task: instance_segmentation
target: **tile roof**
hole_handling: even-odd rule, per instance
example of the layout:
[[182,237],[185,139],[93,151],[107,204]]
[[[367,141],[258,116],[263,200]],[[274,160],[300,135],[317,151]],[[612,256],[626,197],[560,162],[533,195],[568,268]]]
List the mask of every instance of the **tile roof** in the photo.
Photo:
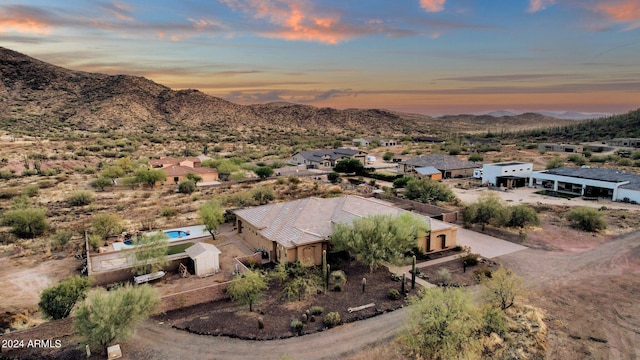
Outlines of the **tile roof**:
[[195,168],[184,166],[176,165],[172,165],[162,169],[168,177],[185,175],[189,173],[204,174],[217,173],[216,169],[205,167],[195,167]]
[[454,156],[439,154],[427,154],[429,155],[418,156],[402,162],[402,164],[418,167],[423,167],[432,166],[441,171],[446,170],[450,170],[474,168],[479,168],[478,164],[468,161],[459,159]]
[[[349,196],[330,198],[308,198],[282,203],[277,203],[251,208],[236,210],[235,214],[242,219],[257,228],[258,232],[268,239],[289,248],[304,244],[326,240],[333,230],[333,225],[337,223],[349,223],[355,219],[370,215],[378,215],[385,214],[398,215],[407,211],[395,207],[390,203],[378,199],[349,195]],[[426,221],[432,229],[441,229],[453,226],[421,215],[414,214]]]

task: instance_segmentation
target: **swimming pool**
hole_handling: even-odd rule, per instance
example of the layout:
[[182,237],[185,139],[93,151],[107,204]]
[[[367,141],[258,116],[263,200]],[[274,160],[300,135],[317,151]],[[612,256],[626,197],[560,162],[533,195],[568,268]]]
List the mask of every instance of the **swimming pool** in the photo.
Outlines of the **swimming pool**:
[[173,230],[171,231],[165,231],[163,232],[169,236],[169,237],[173,239],[178,238],[185,237],[190,235],[189,233],[181,230]]

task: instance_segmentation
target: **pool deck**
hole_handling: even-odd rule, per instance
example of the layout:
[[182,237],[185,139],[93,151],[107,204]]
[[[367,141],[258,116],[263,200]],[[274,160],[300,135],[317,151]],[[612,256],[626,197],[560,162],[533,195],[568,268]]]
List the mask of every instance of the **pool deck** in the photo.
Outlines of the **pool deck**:
[[[209,232],[205,230],[205,225],[195,225],[193,226],[189,226],[177,228],[157,230],[162,232],[181,231],[189,234],[189,235],[173,238],[169,238],[168,241],[170,243],[192,239],[198,239],[204,237],[210,237]],[[119,251],[133,248],[135,245],[128,245],[123,242],[113,242],[110,246],[106,248],[104,252]],[[148,232],[144,235],[151,235],[158,231],[153,232]]]

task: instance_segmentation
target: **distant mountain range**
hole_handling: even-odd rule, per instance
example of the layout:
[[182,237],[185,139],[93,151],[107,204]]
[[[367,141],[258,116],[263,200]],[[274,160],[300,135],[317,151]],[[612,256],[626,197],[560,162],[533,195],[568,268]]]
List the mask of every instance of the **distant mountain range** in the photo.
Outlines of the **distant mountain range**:
[[[536,111],[535,113],[559,119],[576,120],[580,120],[595,119],[609,116],[614,115],[609,113],[590,113],[576,112],[566,111],[562,112],[548,111]],[[526,112],[517,112],[505,110],[501,110],[499,111],[495,111],[482,114],[496,117],[511,116],[517,116]]]
[[441,136],[453,133],[527,129],[562,125],[565,121],[542,114],[502,114],[498,117],[486,115],[450,115],[438,118],[424,115],[404,113],[378,109],[350,109],[342,110],[287,103],[276,103],[252,105],[240,105],[194,90],[174,90],[142,77],[91,73],[71,70],[49,64],[0,46],[0,128],[10,131],[85,131],[166,132],[208,131],[247,136],[251,136],[259,130],[264,134],[316,134],[336,136],[353,135],[432,135]]

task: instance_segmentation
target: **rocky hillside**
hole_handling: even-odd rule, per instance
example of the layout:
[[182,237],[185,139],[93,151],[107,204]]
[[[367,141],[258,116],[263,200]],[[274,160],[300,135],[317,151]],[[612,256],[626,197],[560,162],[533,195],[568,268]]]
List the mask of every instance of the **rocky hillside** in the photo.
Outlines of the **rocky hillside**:
[[341,110],[286,103],[276,103],[260,105],[240,105],[193,90],[174,90],[141,77],[122,75],[107,75],[69,70],[37,60],[20,53],[0,47],[0,128],[27,131],[62,131],[77,130],[98,131],[113,130],[137,132],[196,130],[210,130],[250,132],[258,128],[300,133],[307,131],[315,131],[327,134],[349,131],[359,134],[400,134],[423,133],[441,135],[454,131],[484,131],[491,126],[492,130],[515,125],[520,128],[534,126],[557,125],[559,120],[535,114],[498,118],[490,116],[475,117],[471,115],[452,116],[436,119],[425,115],[399,113],[383,110],[363,110],[353,109]]

